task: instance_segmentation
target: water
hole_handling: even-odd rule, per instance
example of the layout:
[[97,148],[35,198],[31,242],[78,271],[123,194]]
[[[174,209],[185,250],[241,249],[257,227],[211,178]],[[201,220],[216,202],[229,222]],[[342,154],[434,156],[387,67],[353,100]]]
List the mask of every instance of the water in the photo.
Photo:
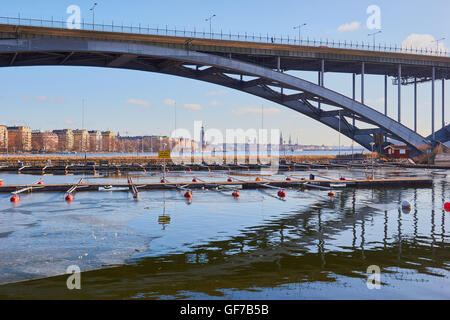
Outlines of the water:
[[[0,194],[0,298],[165,299],[450,299],[449,213],[443,210],[443,203],[450,200],[448,170],[377,169],[375,175],[389,177],[433,177],[433,188],[349,189],[334,190],[336,197],[332,201],[323,190],[298,191],[287,190],[286,202],[275,198],[276,190],[242,190],[240,199],[232,199],[230,191],[222,192],[194,189],[191,203],[187,202],[180,190],[140,192],[140,200],[136,202],[128,192],[78,192],[73,203],[65,203],[63,193],[38,193],[21,195],[21,201],[16,205],[9,203],[9,194]],[[226,180],[227,173],[170,172],[167,180],[189,181],[195,176],[203,180]],[[369,290],[366,285],[367,269],[371,264],[381,267],[381,289]],[[68,290],[66,268],[77,264],[81,269],[81,290]],[[315,170],[314,174],[328,177],[365,177],[364,170]],[[9,174],[0,174],[6,184],[36,182],[41,176]],[[76,182],[81,176],[60,176],[44,175],[44,182]],[[133,181],[159,181],[160,173],[136,173]],[[125,181],[125,176],[86,176],[85,179],[106,182]],[[404,199],[413,203],[411,212],[402,211],[398,204]],[[256,172],[243,172],[252,176],[233,176],[239,179],[255,179]],[[290,172],[296,177],[308,176],[310,172]],[[285,178],[281,174],[268,179]]]

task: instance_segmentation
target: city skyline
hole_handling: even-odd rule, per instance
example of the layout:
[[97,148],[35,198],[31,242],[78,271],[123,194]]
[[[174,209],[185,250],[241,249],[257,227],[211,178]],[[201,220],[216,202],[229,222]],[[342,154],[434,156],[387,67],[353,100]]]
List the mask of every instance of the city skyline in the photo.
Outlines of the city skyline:
[[[170,135],[175,126],[192,130],[194,120],[203,120],[211,128],[216,128],[223,131],[227,128],[261,128],[261,108],[264,108],[264,128],[282,128],[285,135],[300,139],[306,144],[325,144],[338,145],[338,133],[311,119],[277,104],[220,86],[166,75],[136,71],[81,67],[40,67],[2,69],[4,77],[9,79],[0,95],[0,105],[2,109],[2,123],[8,125],[26,125],[42,130],[53,128],[77,128],[113,130],[125,135]],[[293,29],[300,19],[293,13],[308,9],[308,17],[300,18],[308,24],[302,28],[302,37],[320,39],[337,39],[370,43],[372,39],[366,26],[366,8],[374,3],[381,8],[382,33],[376,36],[376,42],[400,44],[408,39],[415,45],[435,46],[430,39],[438,40],[446,35],[441,34],[448,24],[444,12],[448,12],[449,5],[444,1],[435,2],[434,9],[403,5],[384,1],[350,1],[344,12],[338,4],[316,4],[306,5],[292,1],[285,7],[279,7],[279,14],[285,16],[285,22],[267,27],[264,23],[256,21],[269,17],[273,12],[264,6],[266,2],[260,3],[259,19],[252,19],[252,25],[243,17],[252,14],[252,2],[241,4],[237,13],[218,1],[204,4],[203,9],[186,16],[167,10],[170,5],[182,9],[189,5],[178,0],[168,4],[137,1],[124,8],[116,3],[99,3],[96,13],[97,23],[113,20],[128,23],[148,22],[149,26],[164,25],[195,28],[208,31],[209,26],[203,19],[210,13],[216,14],[212,23],[212,31],[225,30],[235,33],[249,31],[288,35],[298,38],[298,30]],[[10,5],[3,15],[9,16],[38,17],[54,16],[64,20],[67,16],[65,9],[72,4],[80,5],[85,20],[92,18],[89,11],[92,1],[44,1],[38,10],[28,1],[18,1]],[[419,84],[418,104],[419,108],[418,132],[424,136],[430,134],[430,83]],[[381,112],[384,106],[383,76],[366,75],[366,92],[365,103]],[[325,73],[325,86],[348,96],[352,95],[349,74]],[[403,123],[412,128],[412,86],[403,86],[402,91],[402,101],[404,112]],[[389,116],[395,119],[397,99],[395,86],[391,85],[390,77],[388,88]],[[317,83],[317,72],[289,72],[312,82]],[[441,87],[437,83],[435,104],[441,106]],[[416,16],[419,9],[422,19],[409,21],[408,16]],[[84,98],[85,104],[84,127],[82,119],[82,102]],[[351,141],[342,135],[342,144],[350,145]],[[446,39],[436,45],[448,49]],[[441,123],[441,114],[436,109],[436,122]],[[322,24],[314,23],[319,14],[320,10]],[[237,19],[226,20],[235,14]],[[398,16],[399,11],[405,11],[404,15]],[[440,24],[429,23],[438,19]],[[448,107],[446,113],[447,120],[450,111]],[[445,83],[445,87],[448,93],[449,84]],[[358,89],[355,98],[360,99]],[[357,76],[357,88],[360,81]]]

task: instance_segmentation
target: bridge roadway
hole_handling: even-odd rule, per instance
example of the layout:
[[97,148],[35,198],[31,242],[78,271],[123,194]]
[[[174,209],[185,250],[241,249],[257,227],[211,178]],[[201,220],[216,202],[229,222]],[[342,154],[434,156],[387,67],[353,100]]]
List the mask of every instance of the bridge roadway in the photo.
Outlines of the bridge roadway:
[[[435,136],[435,123],[432,115],[432,135],[423,138],[416,132],[417,116],[417,106],[415,105],[415,131],[401,124],[401,102],[398,98],[398,121],[387,116],[387,100],[384,115],[364,104],[364,74],[383,74],[385,78],[385,97],[387,90],[387,77],[397,77],[398,81],[398,93],[400,98],[400,86],[414,81],[415,87],[417,82],[442,79],[442,85],[450,75],[450,57],[371,51],[237,41],[149,35],[138,34],[10,25],[0,25],[0,66],[70,65],[121,68],[170,74],[217,84],[255,95],[282,105],[308,116],[336,130],[370,150],[370,143],[376,141],[375,150],[382,151],[388,138],[403,142],[411,147],[411,156],[417,156],[431,148],[435,140],[445,142],[450,139],[443,115],[441,131]],[[353,73],[353,96],[350,98],[326,88],[323,75],[327,72]],[[319,81],[315,84],[286,73],[295,70],[318,71]],[[355,74],[361,74],[361,103],[355,100]],[[386,137],[382,142],[376,135]],[[431,108],[434,112],[434,95]],[[442,115],[446,114],[442,103]]]
[[[321,60],[325,59],[328,63],[325,64],[325,72],[361,73],[361,62],[365,63],[365,74],[397,76],[398,64],[402,64],[402,77],[409,78],[431,78],[431,67],[437,67],[435,79],[450,79],[450,57],[390,52],[335,48],[266,43],[258,43],[247,41],[240,41],[207,39],[128,33],[124,33],[41,27],[21,26],[0,24],[0,39],[12,39],[40,37],[70,37],[105,40],[135,42],[143,42],[164,47],[169,47],[216,54],[236,59],[260,65],[272,69],[278,69],[278,57],[280,57],[279,69],[286,71],[290,70],[303,71],[321,71]],[[14,65],[22,65],[17,60]]]

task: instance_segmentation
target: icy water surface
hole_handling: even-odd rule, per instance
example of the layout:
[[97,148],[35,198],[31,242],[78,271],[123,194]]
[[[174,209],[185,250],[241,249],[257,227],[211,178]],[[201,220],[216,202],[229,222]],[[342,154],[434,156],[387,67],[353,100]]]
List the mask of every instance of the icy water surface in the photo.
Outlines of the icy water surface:
[[[376,175],[387,177],[432,177],[434,182],[433,188],[335,189],[335,199],[330,199],[324,190],[297,191],[288,189],[285,202],[277,198],[275,189],[257,190],[242,190],[240,199],[233,199],[230,191],[194,190],[192,201],[187,203],[182,191],[144,191],[137,202],[127,191],[76,192],[74,202],[66,203],[63,192],[22,194],[20,202],[15,205],[9,202],[10,194],[0,194],[0,298],[163,299],[183,298],[202,299],[450,299],[450,260],[449,243],[450,213],[443,210],[443,203],[450,200],[448,171],[386,168],[377,170]],[[75,182],[82,176],[69,176],[0,174],[5,184],[36,183],[42,176],[44,183]],[[195,176],[201,180],[224,181],[228,176],[227,172],[215,173],[169,172],[168,181],[189,181]],[[326,178],[351,177],[365,177],[362,169],[344,170],[315,170],[315,174]],[[81,290],[68,290],[66,268],[75,264],[81,268]],[[372,264],[381,268],[381,289],[369,290],[366,284],[367,268]],[[125,182],[124,176],[85,176],[86,181]],[[134,173],[134,181],[159,181],[160,173]],[[244,171],[235,179],[254,180],[257,173]],[[411,201],[412,211],[403,211],[398,204],[403,200]],[[286,172],[294,178],[307,177],[310,171]],[[266,179],[285,179],[282,173]]]

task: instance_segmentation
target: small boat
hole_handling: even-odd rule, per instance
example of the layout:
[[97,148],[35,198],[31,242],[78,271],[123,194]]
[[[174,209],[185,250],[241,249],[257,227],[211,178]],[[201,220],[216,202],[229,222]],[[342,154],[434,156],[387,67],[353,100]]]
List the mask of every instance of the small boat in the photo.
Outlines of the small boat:
[[106,185],[102,187],[99,187],[98,191],[129,191],[129,187],[114,187],[111,185]]

